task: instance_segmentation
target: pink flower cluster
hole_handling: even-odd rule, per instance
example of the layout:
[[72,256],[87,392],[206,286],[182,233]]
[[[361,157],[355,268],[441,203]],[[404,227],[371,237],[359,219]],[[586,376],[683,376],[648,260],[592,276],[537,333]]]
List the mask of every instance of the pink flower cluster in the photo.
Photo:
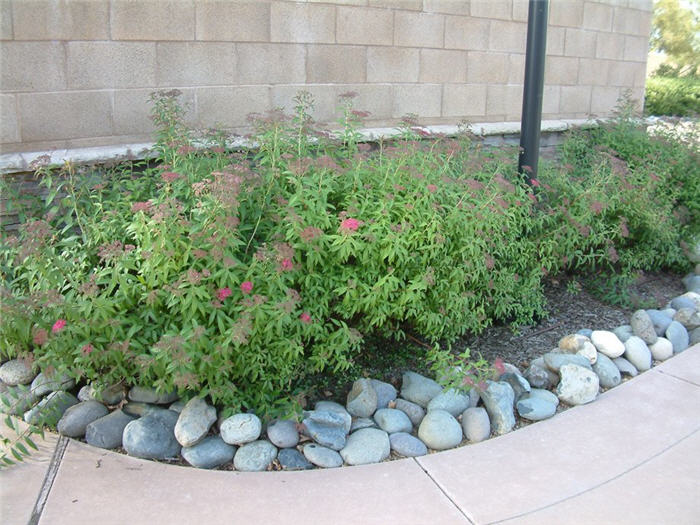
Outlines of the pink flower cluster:
[[232,291],[230,288],[226,287],[224,288],[218,289],[216,294],[219,301],[223,301],[224,300],[228,297],[232,295]]
[[58,319],[54,324],[52,327],[52,333],[58,333],[63,330],[67,323],[66,320],[60,319]]
[[348,218],[341,221],[340,228],[341,232],[346,233],[357,231],[360,225],[360,221],[356,219],[352,218]]

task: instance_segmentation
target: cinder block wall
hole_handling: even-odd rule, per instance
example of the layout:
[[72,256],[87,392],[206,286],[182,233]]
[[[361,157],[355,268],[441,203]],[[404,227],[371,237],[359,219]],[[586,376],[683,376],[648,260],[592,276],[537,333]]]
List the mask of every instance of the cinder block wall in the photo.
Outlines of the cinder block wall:
[[[357,91],[356,107],[371,112],[367,126],[394,125],[406,112],[417,113],[423,123],[516,121],[520,119],[528,0],[0,0],[0,153],[134,143],[150,140],[149,94],[156,89],[180,88],[188,107],[187,119],[194,127],[222,127],[242,132],[247,114],[281,106],[291,107],[292,97],[303,88],[316,98],[315,118],[321,122],[334,122],[339,93]],[[549,21],[543,118],[552,119],[609,115],[622,91],[629,88],[637,99],[642,99],[651,13],[651,0],[551,0]]]

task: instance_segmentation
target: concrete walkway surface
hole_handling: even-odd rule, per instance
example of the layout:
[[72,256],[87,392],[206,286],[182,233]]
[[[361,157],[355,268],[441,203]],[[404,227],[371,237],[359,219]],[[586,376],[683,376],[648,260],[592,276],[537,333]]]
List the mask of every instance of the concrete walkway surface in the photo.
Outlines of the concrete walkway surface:
[[[10,525],[31,523],[40,525],[183,524],[391,524],[569,524],[700,525],[700,344],[604,394],[591,404],[572,408],[549,419],[484,442],[418,458],[364,466],[296,472],[245,473],[201,470],[140,460],[63,438],[55,439],[55,452],[51,455],[44,448],[31,463],[0,472],[2,502],[0,523]],[[43,490],[36,480],[44,479]]]

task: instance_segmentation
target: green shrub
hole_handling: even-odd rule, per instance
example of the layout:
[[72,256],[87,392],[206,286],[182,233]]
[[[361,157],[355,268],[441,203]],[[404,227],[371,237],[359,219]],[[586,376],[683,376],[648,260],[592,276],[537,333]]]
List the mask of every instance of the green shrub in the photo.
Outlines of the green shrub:
[[653,76],[648,78],[646,82],[645,103],[645,113],[649,115],[663,116],[696,116],[700,114],[700,77],[695,76],[674,78],[668,77]]

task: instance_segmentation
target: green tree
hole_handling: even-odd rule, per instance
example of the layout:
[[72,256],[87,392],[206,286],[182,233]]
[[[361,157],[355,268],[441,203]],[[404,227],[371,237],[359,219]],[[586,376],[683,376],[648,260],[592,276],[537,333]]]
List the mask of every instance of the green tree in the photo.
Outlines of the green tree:
[[674,73],[696,75],[700,62],[700,0],[655,0],[652,24],[651,47],[655,50],[665,53],[675,65]]

